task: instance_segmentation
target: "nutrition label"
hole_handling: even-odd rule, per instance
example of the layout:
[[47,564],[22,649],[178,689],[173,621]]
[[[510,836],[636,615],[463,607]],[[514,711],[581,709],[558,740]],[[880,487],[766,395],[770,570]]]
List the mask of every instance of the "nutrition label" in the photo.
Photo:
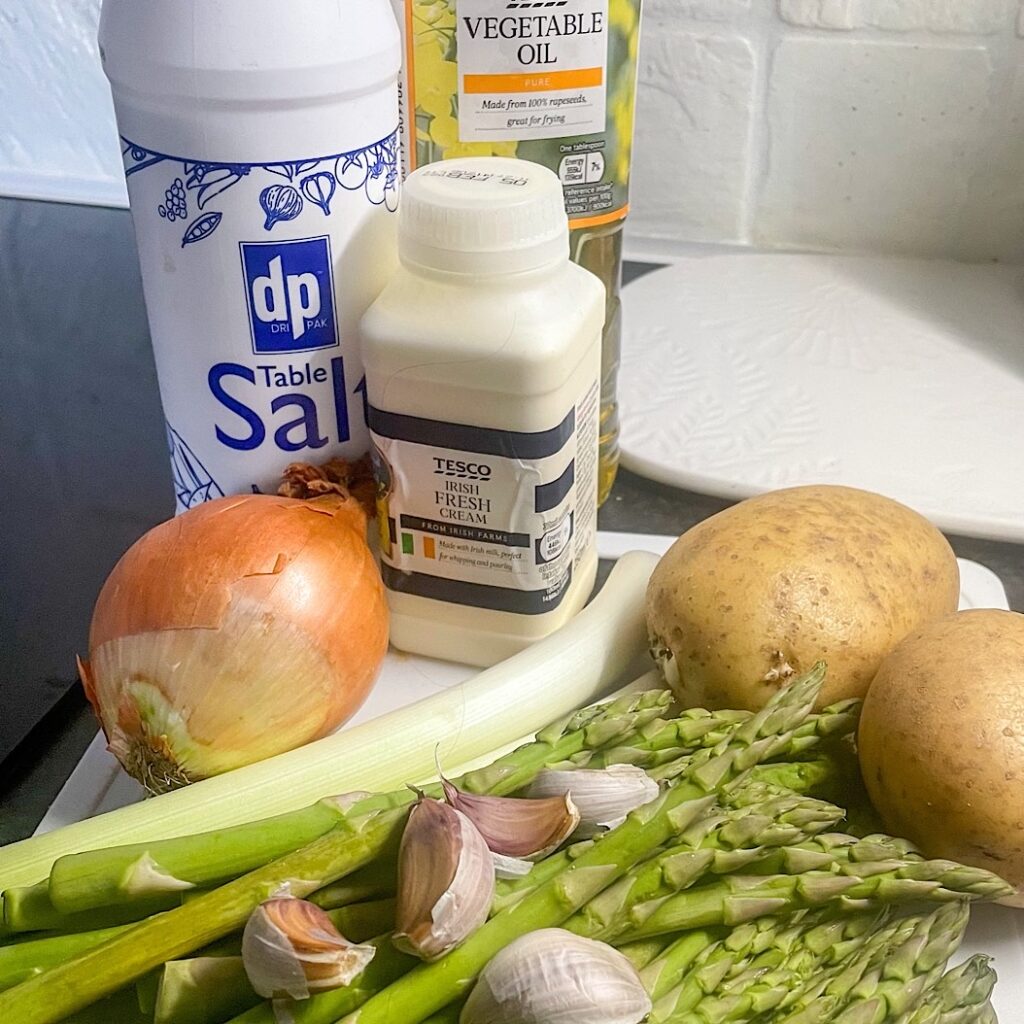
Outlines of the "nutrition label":
[[608,36],[608,0],[558,0],[554,3],[511,0],[497,4],[492,0],[459,0],[457,8],[459,135],[462,141],[538,140],[599,133],[605,131]]
[[384,578],[390,589],[449,602],[524,614],[539,614],[557,607],[572,581],[574,568],[592,542],[596,523],[598,389],[595,383],[557,425],[539,432],[522,433],[421,419],[371,409],[370,416],[378,490]]

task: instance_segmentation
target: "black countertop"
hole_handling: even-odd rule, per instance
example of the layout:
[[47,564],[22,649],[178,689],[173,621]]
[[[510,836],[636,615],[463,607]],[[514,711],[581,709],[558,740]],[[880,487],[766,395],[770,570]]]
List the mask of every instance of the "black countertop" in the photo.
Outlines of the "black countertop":
[[[0,845],[30,834],[96,732],[96,725],[77,686],[72,686],[74,654],[85,649],[91,603],[116,559],[138,536],[173,512],[165,439],[130,219],[127,211],[0,199],[0,585]],[[623,472],[599,518],[601,529],[677,535],[730,502],[679,490]],[[1001,575],[1014,609],[1024,610],[1024,546],[951,536],[956,554],[982,562]],[[626,265],[627,280],[651,268],[646,265]]]

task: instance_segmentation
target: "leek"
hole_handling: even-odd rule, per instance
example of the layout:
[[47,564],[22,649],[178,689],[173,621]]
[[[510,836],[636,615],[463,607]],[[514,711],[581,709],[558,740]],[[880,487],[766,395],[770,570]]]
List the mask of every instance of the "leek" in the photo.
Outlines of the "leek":
[[435,747],[445,765],[459,765],[485,755],[604,695],[646,650],[643,593],[658,558],[650,553],[633,552],[619,560],[601,591],[587,608],[555,634],[465,683],[384,716],[294,750],[162,796],[0,848],[0,889],[33,884],[48,875],[57,857],[113,845],[177,837],[204,829],[218,829],[297,810],[328,794],[360,790],[388,790],[409,782],[433,779]]

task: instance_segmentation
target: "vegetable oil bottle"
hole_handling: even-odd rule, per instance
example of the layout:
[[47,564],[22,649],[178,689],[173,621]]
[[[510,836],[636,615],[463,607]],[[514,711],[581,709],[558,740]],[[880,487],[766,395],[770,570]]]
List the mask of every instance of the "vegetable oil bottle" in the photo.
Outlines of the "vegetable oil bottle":
[[470,155],[495,155],[539,162],[559,174],[571,227],[571,259],[600,277],[606,288],[606,312],[602,358],[600,499],[603,503],[614,481],[618,463],[618,411],[615,397],[621,338],[620,295],[623,221],[627,213],[636,88],[641,0],[560,0],[556,3],[528,3],[499,0],[392,0],[404,39],[404,65],[402,79],[403,159],[406,171],[440,160]]
[[358,320],[392,271],[397,200],[400,38],[388,0],[104,0],[100,28],[100,57],[111,81],[159,381],[179,512],[221,494],[275,490],[289,462],[362,456],[368,448],[363,379],[356,334]]
[[600,352],[606,296],[598,277],[570,262],[568,224],[558,177],[543,166],[505,157],[457,159],[419,169],[405,181],[399,219],[399,269],[364,317],[361,325],[381,534],[382,568],[391,610],[391,643],[407,651],[487,666],[555,630],[585,604],[595,579]]

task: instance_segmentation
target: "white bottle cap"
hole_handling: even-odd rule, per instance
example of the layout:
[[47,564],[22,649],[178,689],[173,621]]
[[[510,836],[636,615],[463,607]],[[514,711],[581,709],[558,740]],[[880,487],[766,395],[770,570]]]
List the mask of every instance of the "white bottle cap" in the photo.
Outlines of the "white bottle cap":
[[470,157],[429,164],[413,172],[403,183],[399,209],[399,255],[402,261],[433,269],[457,273],[513,273],[543,267],[569,259],[569,233],[561,182],[551,170],[526,160],[495,157]]

